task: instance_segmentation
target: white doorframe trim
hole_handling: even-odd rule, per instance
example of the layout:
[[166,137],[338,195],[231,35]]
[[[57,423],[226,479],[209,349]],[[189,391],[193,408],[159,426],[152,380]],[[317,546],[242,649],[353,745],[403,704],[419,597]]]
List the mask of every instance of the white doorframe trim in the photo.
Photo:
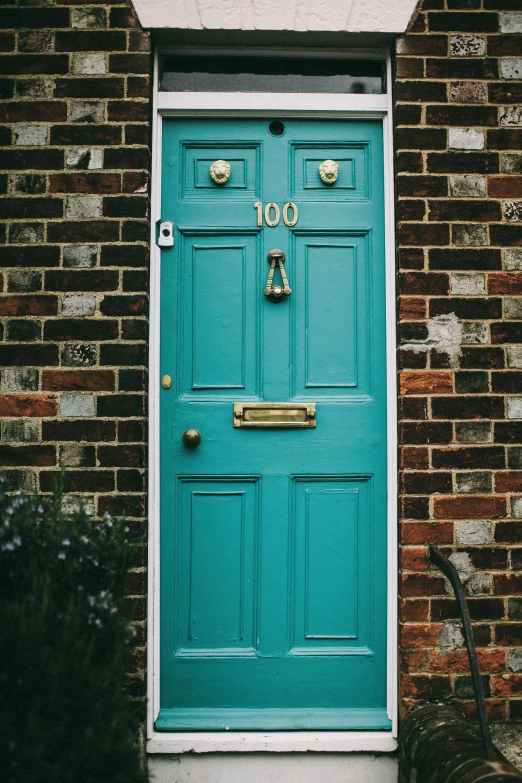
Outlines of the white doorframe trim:
[[[147,752],[166,753],[239,751],[303,752],[307,751],[370,752],[390,752],[397,748],[398,628],[397,603],[398,596],[397,545],[397,427],[396,342],[395,239],[391,65],[388,55],[387,68],[388,93],[384,95],[346,95],[251,93],[158,93],[158,54],[156,50],[154,68],[152,150],[150,306],[149,369],[149,481],[148,508],[149,530],[148,585],[148,677]],[[381,118],[383,123],[385,208],[387,369],[388,489],[388,714],[392,722],[391,731],[193,732],[155,732],[154,723],[159,711],[159,568],[160,468],[159,464],[160,320],[160,250],[156,244],[156,225],[161,216],[162,120],[164,116],[273,116],[279,113],[286,116],[353,118]]]

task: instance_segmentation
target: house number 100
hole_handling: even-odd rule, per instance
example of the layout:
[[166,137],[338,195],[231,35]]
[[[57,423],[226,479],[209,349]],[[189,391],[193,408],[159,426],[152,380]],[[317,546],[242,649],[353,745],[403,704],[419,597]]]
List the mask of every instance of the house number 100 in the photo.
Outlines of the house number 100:
[[[264,211],[264,219],[267,225],[271,227],[277,226],[280,221],[280,210],[277,204],[270,202],[266,204]],[[288,202],[283,206],[282,213],[283,221],[287,227],[292,227],[298,222],[298,207],[292,202]],[[257,211],[257,224],[260,228],[263,224],[263,209],[262,202],[255,202],[254,207]],[[289,219],[288,214],[290,208],[292,211],[292,220]]]

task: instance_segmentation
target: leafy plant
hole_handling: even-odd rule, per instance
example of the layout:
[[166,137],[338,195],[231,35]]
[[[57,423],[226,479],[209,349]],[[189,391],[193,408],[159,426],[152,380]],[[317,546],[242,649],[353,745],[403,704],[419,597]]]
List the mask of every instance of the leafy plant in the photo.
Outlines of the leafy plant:
[[138,742],[142,708],[130,699],[125,687],[133,645],[133,631],[118,611],[124,600],[126,579],[132,551],[126,528],[106,515],[101,522],[94,522],[86,508],[64,513],[60,488],[50,500],[18,493],[8,497],[0,483],[0,780],[12,783],[146,783]]

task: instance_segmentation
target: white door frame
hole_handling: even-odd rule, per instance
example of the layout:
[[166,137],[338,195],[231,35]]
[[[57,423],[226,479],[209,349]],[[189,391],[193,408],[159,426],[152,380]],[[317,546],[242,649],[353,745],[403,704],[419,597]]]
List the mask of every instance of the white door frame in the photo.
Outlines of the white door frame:
[[[397,544],[397,426],[396,339],[395,238],[391,72],[389,52],[322,51],[322,56],[378,56],[387,58],[387,94],[378,95],[301,93],[230,93],[158,92],[158,60],[160,52],[156,50],[154,67],[152,163],[149,369],[149,477],[148,516],[149,520],[147,673],[148,681],[147,752],[177,754],[186,752],[247,751],[296,752],[306,751],[371,752],[390,752],[397,748],[398,627],[397,604],[398,599]],[[381,118],[383,123],[385,208],[386,277],[388,486],[388,622],[387,706],[392,726],[391,731],[171,732],[156,732],[153,725],[159,711],[159,522],[160,517],[159,414],[160,368],[159,364],[160,330],[160,250],[157,245],[156,226],[161,216],[162,117],[183,116],[199,117],[206,116],[278,116],[286,117]]]

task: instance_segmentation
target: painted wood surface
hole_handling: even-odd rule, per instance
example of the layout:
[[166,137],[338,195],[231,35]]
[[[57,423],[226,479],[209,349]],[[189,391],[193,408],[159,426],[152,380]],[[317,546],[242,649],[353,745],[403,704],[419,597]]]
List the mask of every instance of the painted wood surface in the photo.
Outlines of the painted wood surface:
[[[161,707],[157,730],[387,729],[386,698],[386,417],[382,125],[378,122],[288,120],[283,136],[271,136],[267,120],[166,120],[164,126],[162,217],[176,222],[175,247],[162,253],[162,373],[173,376],[173,388],[161,392],[161,439]],[[247,430],[231,426],[233,401],[317,401],[317,429],[300,430]],[[283,249],[292,295],[282,304],[272,304],[262,294],[268,271],[267,252],[274,247]],[[254,202],[297,203],[300,217],[294,227],[258,225]],[[209,165],[220,157],[231,163],[231,178],[221,187],[210,179]],[[336,184],[326,186],[319,177],[318,164],[328,157],[340,162]],[[181,443],[182,432],[191,426],[202,432],[201,446],[189,452]]]

